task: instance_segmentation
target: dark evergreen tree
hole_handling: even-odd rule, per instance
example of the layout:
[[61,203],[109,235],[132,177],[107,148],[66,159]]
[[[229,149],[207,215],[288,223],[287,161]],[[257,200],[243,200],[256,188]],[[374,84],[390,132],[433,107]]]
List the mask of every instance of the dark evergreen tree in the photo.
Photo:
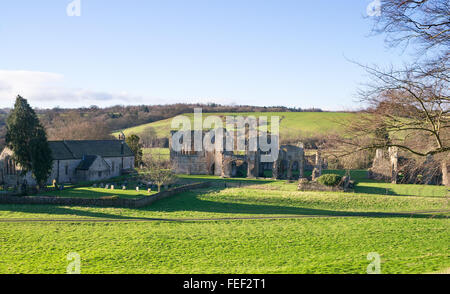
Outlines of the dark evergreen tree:
[[132,134],[126,138],[126,142],[134,154],[135,156],[135,166],[138,167],[142,162],[143,154],[142,147],[143,147],[141,143],[140,142],[140,137],[134,134]]
[[45,130],[40,123],[35,111],[31,108],[26,99],[22,98],[21,96],[17,96],[14,108],[10,113],[7,119],[6,145],[14,152],[13,158],[20,167],[22,176],[30,171],[40,187],[44,186],[52,168],[52,157]]

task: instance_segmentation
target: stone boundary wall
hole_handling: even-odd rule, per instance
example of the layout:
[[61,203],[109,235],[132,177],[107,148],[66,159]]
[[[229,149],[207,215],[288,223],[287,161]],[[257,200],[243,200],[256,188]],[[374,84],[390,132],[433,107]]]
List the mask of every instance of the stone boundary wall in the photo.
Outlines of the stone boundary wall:
[[181,193],[193,190],[194,189],[206,188],[210,186],[210,182],[204,182],[200,183],[192,184],[175,188],[152,195],[137,199],[107,199],[71,198],[54,197],[44,196],[26,196],[22,197],[18,196],[0,196],[0,204],[20,204],[27,205],[31,204],[36,205],[53,205],[76,206],[85,206],[108,207],[115,207],[138,208],[147,206],[159,200]]
[[166,198],[170,197],[177,194],[187,192],[196,189],[206,188],[210,187],[210,183],[208,182],[203,182],[201,183],[197,183],[183,186],[171,189],[167,191],[164,191],[154,195],[134,200],[135,202],[136,208],[141,207],[147,206],[151,204],[156,201]]

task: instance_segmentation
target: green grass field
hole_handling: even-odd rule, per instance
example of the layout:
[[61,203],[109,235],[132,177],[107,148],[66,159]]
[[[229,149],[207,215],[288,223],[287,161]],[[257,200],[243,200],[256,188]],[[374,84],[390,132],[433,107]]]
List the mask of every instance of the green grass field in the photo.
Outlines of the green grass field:
[[[122,176],[104,181],[95,181],[96,187],[93,186],[95,182],[87,182],[83,184],[71,185],[66,185],[63,190],[54,190],[51,186],[47,186],[48,190],[40,193],[39,196],[46,196],[66,198],[92,198],[115,197],[126,199],[136,199],[157,194],[156,188],[149,192],[146,187],[140,187],[139,191],[137,190],[138,182],[135,180],[131,180],[126,176]],[[109,186],[108,189],[99,187],[101,183]],[[126,190],[122,188],[125,182]],[[114,189],[111,189],[111,185],[115,185]]]
[[[378,252],[382,259],[381,273],[424,273],[446,271],[450,266],[449,201],[446,187],[407,185],[393,188],[388,184],[365,181],[362,171],[355,171],[353,176],[361,181],[354,193],[322,192],[298,192],[294,185],[283,181],[234,179],[227,180],[205,176],[183,176],[184,181],[212,181],[220,183],[208,189],[192,191],[159,201],[148,207],[139,209],[17,205],[0,205],[0,273],[65,273],[68,263],[66,255],[74,251],[81,256],[81,273],[349,273],[365,274],[368,263],[367,253]],[[383,188],[395,192],[391,195],[375,194]],[[237,184],[242,187],[220,187],[220,184]]]
[[[367,179],[367,171],[363,170],[355,170],[351,172],[351,178],[356,181],[355,193],[364,194],[389,195],[409,196],[432,197],[442,197],[448,194],[450,194],[447,187],[442,186],[420,185],[394,184],[381,182]],[[180,175],[179,177],[189,182],[193,182],[210,181],[221,184],[222,183],[241,183],[245,186],[250,185],[254,185],[268,189],[274,189],[286,191],[297,191],[297,183],[287,183],[284,181],[278,181],[270,179],[249,179],[243,178],[223,179],[219,177],[206,175],[190,176],[186,176]],[[326,170],[322,173],[335,173],[344,175],[346,171]]]
[[[320,134],[320,135],[342,130],[341,122],[355,115],[351,113],[323,112],[256,112],[254,113],[219,113],[203,114],[203,119],[211,115],[218,116],[224,118],[227,116],[241,116],[245,117],[250,116],[254,116],[258,118],[261,116],[267,116],[269,127],[272,116],[277,116],[281,119],[280,126],[280,136],[285,139],[311,136]],[[172,118],[138,126],[123,130],[125,135],[137,134],[138,135],[145,131],[146,128],[151,127],[155,130],[159,138],[168,138],[170,134]],[[193,123],[193,113],[185,114]],[[114,135],[119,135],[117,131]]]
[[169,160],[170,158],[170,149],[168,148],[143,148],[143,155],[150,155],[153,157],[164,160]]
[[81,257],[81,273],[87,273],[246,273],[355,273],[364,274],[369,263],[366,256],[370,252],[378,252],[381,256],[381,273],[419,273],[439,271],[449,266],[448,237],[448,220],[443,219],[389,218],[343,219],[264,220],[176,223],[178,222],[97,224],[84,223],[6,224],[0,226],[2,244],[0,273],[65,273],[68,262],[66,257],[69,252],[77,252]]

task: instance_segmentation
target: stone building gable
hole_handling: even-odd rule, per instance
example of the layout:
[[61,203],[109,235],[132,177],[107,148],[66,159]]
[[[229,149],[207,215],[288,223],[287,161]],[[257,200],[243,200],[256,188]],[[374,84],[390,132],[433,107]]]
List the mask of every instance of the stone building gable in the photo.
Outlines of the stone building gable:
[[111,168],[107,162],[100,156],[94,155],[88,155],[83,158],[80,162],[76,169],[76,170],[91,171],[109,171],[112,169]]

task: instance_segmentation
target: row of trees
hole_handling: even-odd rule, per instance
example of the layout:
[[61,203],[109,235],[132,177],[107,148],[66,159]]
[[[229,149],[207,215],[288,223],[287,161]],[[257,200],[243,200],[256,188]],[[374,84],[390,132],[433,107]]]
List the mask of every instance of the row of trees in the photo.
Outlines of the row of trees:
[[[113,131],[170,118],[185,113],[189,113],[193,112],[195,108],[201,107],[206,112],[266,112],[277,111],[290,112],[313,111],[322,111],[319,109],[310,109],[304,110],[299,108],[277,107],[270,107],[244,106],[239,105],[231,106],[226,106],[210,103],[212,104],[187,104],[126,106],[116,106],[104,108],[100,108],[96,106],[92,106],[88,108],[68,109],[55,108],[51,109],[36,109],[35,111],[46,130],[50,140],[77,139],[75,140],[90,139],[108,139]],[[6,119],[9,109],[0,109],[0,145],[4,134],[4,130],[6,126]]]
[[[41,123],[45,129],[49,140],[79,140],[112,139],[111,133],[117,130],[157,121],[173,117],[181,114],[194,112],[194,108],[202,107],[205,112],[268,112],[277,111],[282,112],[323,111],[319,109],[309,109],[291,108],[279,106],[270,107],[244,106],[239,105],[225,106],[211,103],[209,104],[180,104],[164,105],[116,106],[104,108],[93,106],[87,108],[69,109],[54,108],[52,109],[34,109]],[[142,137],[142,141],[145,147],[168,147],[168,140],[165,138],[157,138],[155,131],[149,128]],[[6,123],[6,119],[11,111],[11,109],[0,109],[0,148],[5,147]]]

